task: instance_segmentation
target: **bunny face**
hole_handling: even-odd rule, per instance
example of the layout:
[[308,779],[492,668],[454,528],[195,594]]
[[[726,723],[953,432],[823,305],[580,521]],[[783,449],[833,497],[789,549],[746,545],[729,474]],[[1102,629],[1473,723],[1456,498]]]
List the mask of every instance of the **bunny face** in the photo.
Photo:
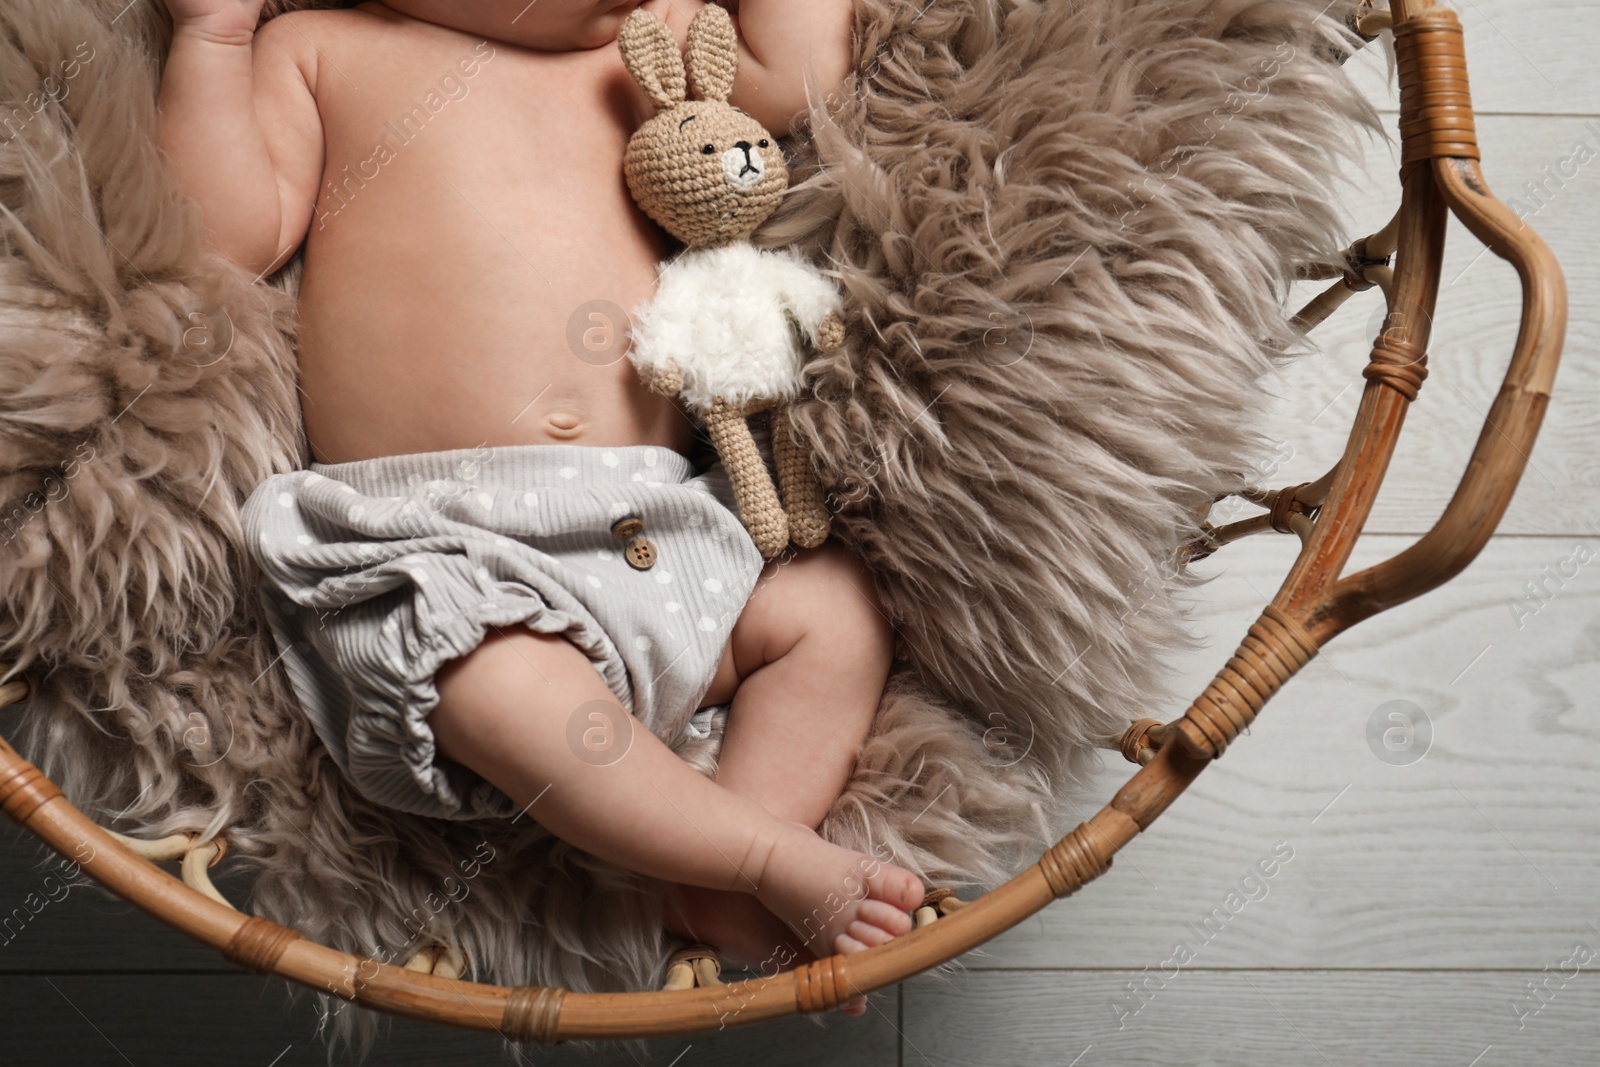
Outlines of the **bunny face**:
[[635,9],[624,23],[618,40],[628,69],[656,104],[659,112],[632,136],[624,153],[624,174],[632,197],[649,216],[688,246],[712,245],[747,238],[776,208],[788,185],[788,175],[777,140],[755,119],[727,103],[737,60],[737,41],[727,12],[709,4],[692,19],[686,64],[666,23],[646,12]]
[[624,156],[624,172],[631,195],[650,217],[688,246],[699,246],[746,238],[775,210],[789,183],[780,148],[757,121],[721,102],[692,102],[655,116],[631,138]]

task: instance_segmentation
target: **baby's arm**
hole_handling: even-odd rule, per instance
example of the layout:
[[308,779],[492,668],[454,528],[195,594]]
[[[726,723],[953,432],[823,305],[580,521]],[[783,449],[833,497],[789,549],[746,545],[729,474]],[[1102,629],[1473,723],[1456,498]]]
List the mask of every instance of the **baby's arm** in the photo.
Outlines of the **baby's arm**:
[[736,24],[743,47],[730,101],[782,137],[790,132],[795,120],[807,107],[807,85],[819,100],[838,87],[850,71],[855,0],[743,0],[737,5]]
[[167,0],[176,25],[158,100],[158,137],[170,169],[188,196],[200,204],[210,246],[226,259],[260,275],[275,269],[290,257],[308,229],[323,165],[323,130],[310,82],[298,59],[300,34],[285,15],[271,20],[256,34],[255,25],[263,0]]

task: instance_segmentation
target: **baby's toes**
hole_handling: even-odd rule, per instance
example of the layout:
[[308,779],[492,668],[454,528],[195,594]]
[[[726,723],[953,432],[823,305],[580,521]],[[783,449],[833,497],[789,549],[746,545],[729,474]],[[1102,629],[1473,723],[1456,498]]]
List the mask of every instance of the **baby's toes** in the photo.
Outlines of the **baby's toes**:
[[894,939],[895,935],[884,929],[871,923],[856,919],[849,924],[845,933],[850,937],[865,946],[875,946],[884,944]]
[[836,954],[841,955],[847,955],[864,950],[871,947],[847,933],[839,933],[835,938],[833,947]]
[[907,911],[885,902],[877,900],[869,899],[862,901],[858,909],[856,918],[851,924],[852,928],[858,924],[868,924],[879,929],[886,934],[885,940],[908,933],[912,930],[913,920]]
[[903,868],[885,865],[877,875],[868,879],[871,898],[893,905],[906,912],[910,912],[920,904],[925,894],[924,886],[913,873]]

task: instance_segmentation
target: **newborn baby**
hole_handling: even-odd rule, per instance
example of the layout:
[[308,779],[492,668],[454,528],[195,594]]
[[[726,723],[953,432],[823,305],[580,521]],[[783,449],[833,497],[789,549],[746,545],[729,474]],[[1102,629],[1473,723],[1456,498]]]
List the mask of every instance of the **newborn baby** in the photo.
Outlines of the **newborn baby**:
[[[526,815],[585,851],[670,884],[668,927],[756,965],[862,950],[907,932],[924,887],[910,871],[824,842],[814,830],[844,787],[877,707],[891,660],[890,634],[862,568],[832,544],[765,567],[738,522],[720,465],[696,474],[687,457],[695,428],[677,404],[644,388],[624,356],[626,320],[616,313],[650,297],[668,241],[630,200],[620,167],[626,139],[653,111],[614,43],[622,20],[637,6],[662,17],[682,44],[700,0],[398,0],[277,16],[255,31],[262,0],[167,0],[176,28],[159,95],[161,145],[173,174],[201,208],[211,248],[253,273],[270,274],[306,243],[298,311],[299,379],[312,468],[274,477],[251,494],[244,513],[275,635],[296,693],[333,757],[358,790],[382,804],[443,818]],[[737,14],[740,60],[731,102],[780,135],[849,68],[851,0],[745,0]],[[730,704],[715,783],[667,747],[721,704]]]

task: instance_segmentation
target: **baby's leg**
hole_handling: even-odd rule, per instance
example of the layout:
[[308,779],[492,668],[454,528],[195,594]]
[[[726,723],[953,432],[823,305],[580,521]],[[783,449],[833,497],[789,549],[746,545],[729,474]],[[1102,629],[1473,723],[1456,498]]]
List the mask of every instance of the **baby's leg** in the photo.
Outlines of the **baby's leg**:
[[[892,630],[878,607],[868,575],[852,556],[832,544],[768,566],[738,622],[705,704],[732,702],[721,747],[716,780],[721,786],[756,801],[776,816],[813,828],[818,826],[847,783],[879,705],[892,657]],[[828,943],[798,937],[753,901],[715,890],[677,887],[669,900],[668,926],[682,936],[705,941],[756,965],[784,954],[785,945],[828,955]],[[849,927],[837,950],[853,951],[891,939],[887,933],[864,922]]]
[[[440,700],[429,719],[440,752],[490,780],[556,836],[616,864],[665,881],[752,895],[794,930],[815,930],[817,942],[834,951],[854,922],[868,925],[886,939],[910,929],[909,911],[920,901],[924,888],[911,872],[822,841],[816,834],[705,778],[629,715],[623,719],[632,728],[619,757],[603,760],[569,743],[569,725],[586,703],[616,700],[582,652],[560,637],[515,630],[492,635],[467,655],[446,664],[434,677]],[[822,902],[847,899],[837,912]]]
[[879,706],[892,658],[892,630],[877,604],[870,577],[851,554],[832,543],[780,563],[769,564],[733,630],[728,650],[706,703],[723,703],[730,679],[735,686],[718,762],[717,783],[757,802],[778,817],[816,828],[845,788]]

